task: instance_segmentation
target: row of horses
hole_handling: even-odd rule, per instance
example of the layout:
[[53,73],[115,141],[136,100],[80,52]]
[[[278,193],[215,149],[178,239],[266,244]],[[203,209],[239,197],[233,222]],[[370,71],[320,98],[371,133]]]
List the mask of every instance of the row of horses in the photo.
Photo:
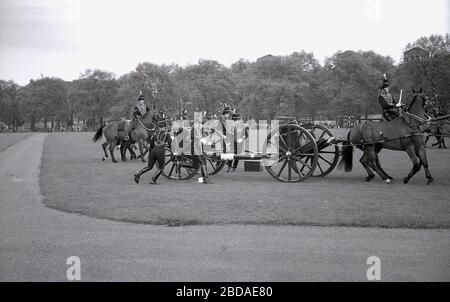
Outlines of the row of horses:
[[[400,117],[391,121],[383,122],[364,121],[351,128],[343,145],[341,151],[342,158],[339,167],[348,172],[352,170],[353,162],[353,151],[355,147],[363,151],[360,162],[367,172],[366,181],[371,181],[377,173],[386,183],[390,183],[393,178],[381,166],[378,155],[383,148],[406,152],[410,158],[413,165],[411,170],[403,180],[406,184],[423,166],[428,184],[433,183],[433,178],[430,173],[425,147],[426,139],[425,131],[430,130],[424,128],[430,121],[428,113],[430,109],[430,100],[424,94],[422,89],[418,90],[413,90],[412,99],[408,107],[404,106]],[[141,161],[145,162],[144,155],[148,150],[146,141],[160,127],[167,126],[166,121],[160,112],[153,108],[142,117],[136,120],[134,126],[125,121],[111,122],[99,128],[93,138],[94,143],[104,135],[107,141],[102,144],[104,155],[103,159],[108,159],[107,146],[113,162],[117,162],[114,156],[114,148],[120,144],[122,160],[126,160],[125,155],[126,150],[129,150],[132,158],[138,158],[131,147],[137,142],[139,148]],[[437,134],[438,143],[445,145],[444,138]],[[436,126],[433,132],[439,134],[439,126]]]

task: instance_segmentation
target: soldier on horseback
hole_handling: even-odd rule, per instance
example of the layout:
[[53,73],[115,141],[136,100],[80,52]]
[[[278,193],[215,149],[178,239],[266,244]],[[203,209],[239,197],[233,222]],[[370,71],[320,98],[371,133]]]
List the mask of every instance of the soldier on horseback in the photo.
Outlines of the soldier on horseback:
[[221,115],[221,119],[224,120],[228,120],[230,117],[231,112],[232,112],[230,108],[231,107],[229,107],[225,104],[224,103],[224,108]]
[[396,104],[392,96],[389,92],[389,82],[387,79],[385,73],[382,85],[380,88],[378,96],[378,100],[383,110],[383,118],[387,121],[393,120],[394,119],[400,116],[400,113],[398,108],[401,107],[401,104]]
[[137,102],[133,110],[133,116],[134,118],[143,117],[144,114],[149,111],[149,108],[145,105],[144,101],[144,97],[142,94],[142,92],[140,92]]

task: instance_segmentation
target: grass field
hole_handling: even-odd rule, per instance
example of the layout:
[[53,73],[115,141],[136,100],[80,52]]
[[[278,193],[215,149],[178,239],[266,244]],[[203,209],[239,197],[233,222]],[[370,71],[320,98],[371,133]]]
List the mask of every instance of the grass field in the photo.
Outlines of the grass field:
[[4,151],[6,149],[10,146],[16,143],[32,134],[31,132],[27,132],[25,133],[0,133],[0,152]]
[[381,162],[387,172],[395,178],[393,183],[387,185],[378,177],[370,183],[364,182],[365,173],[359,163],[360,151],[355,152],[354,169],[351,173],[335,171],[324,178],[311,178],[304,183],[286,184],[277,181],[265,171],[260,173],[239,171],[232,173],[221,171],[218,175],[210,177],[212,183],[207,185],[198,184],[195,179],[179,182],[160,177],[160,185],[155,186],[147,185],[151,172],[142,177],[139,186],[133,182],[133,174],[144,165],[137,161],[113,164],[109,159],[102,163],[101,143],[93,144],[90,140],[94,133],[56,133],[48,135],[45,145],[42,164],[40,183],[45,205],[55,209],[101,218],[140,223],[172,225],[215,224],[255,224],[382,227],[409,228],[450,228],[450,151],[438,149],[428,149],[430,168],[435,181],[432,186],[428,186],[422,169],[406,186],[401,181],[411,168],[411,163],[406,153],[386,150],[381,152]]

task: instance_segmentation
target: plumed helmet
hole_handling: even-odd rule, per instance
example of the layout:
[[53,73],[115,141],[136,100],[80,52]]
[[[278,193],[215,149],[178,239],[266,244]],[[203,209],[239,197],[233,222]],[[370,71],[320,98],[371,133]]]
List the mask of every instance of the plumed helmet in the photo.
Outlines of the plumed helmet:
[[140,90],[140,92],[138,97],[138,101],[144,100],[144,96]]
[[225,107],[224,108],[222,114],[223,115],[231,113],[231,111],[229,107],[227,106]]
[[232,116],[232,120],[235,121],[240,119],[240,114],[236,112],[234,112]]
[[388,82],[387,78],[385,73],[383,76],[384,77],[383,79],[382,86],[379,88],[384,88],[389,87],[389,80]]

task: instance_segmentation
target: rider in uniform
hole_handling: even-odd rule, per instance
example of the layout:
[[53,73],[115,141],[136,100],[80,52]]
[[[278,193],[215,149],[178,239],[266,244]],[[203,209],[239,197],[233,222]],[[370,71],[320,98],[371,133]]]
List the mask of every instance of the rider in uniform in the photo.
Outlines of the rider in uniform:
[[228,106],[225,105],[221,115],[221,119],[224,120],[228,120],[230,118],[231,110]]
[[142,92],[140,92],[137,102],[133,110],[133,117],[135,118],[139,117],[142,118],[145,113],[149,111],[149,108],[145,105],[144,101],[144,97],[142,94]]
[[386,75],[384,75],[384,77],[382,85],[380,88],[378,96],[378,100],[383,110],[383,118],[387,121],[393,120],[394,119],[400,116],[400,113],[398,107],[401,107],[401,104],[396,104],[392,96],[389,92],[389,82],[386,77]]
[[135,106],[134,106],[132,115],[133,115],[132,125],[131,130],[134,130],[136,127],[136,122],[137,118],[142,118],[149,110],[149,108],[145,105],[144,101],[144,97],[141,91],[138,97],[138,98],[138,99]]

